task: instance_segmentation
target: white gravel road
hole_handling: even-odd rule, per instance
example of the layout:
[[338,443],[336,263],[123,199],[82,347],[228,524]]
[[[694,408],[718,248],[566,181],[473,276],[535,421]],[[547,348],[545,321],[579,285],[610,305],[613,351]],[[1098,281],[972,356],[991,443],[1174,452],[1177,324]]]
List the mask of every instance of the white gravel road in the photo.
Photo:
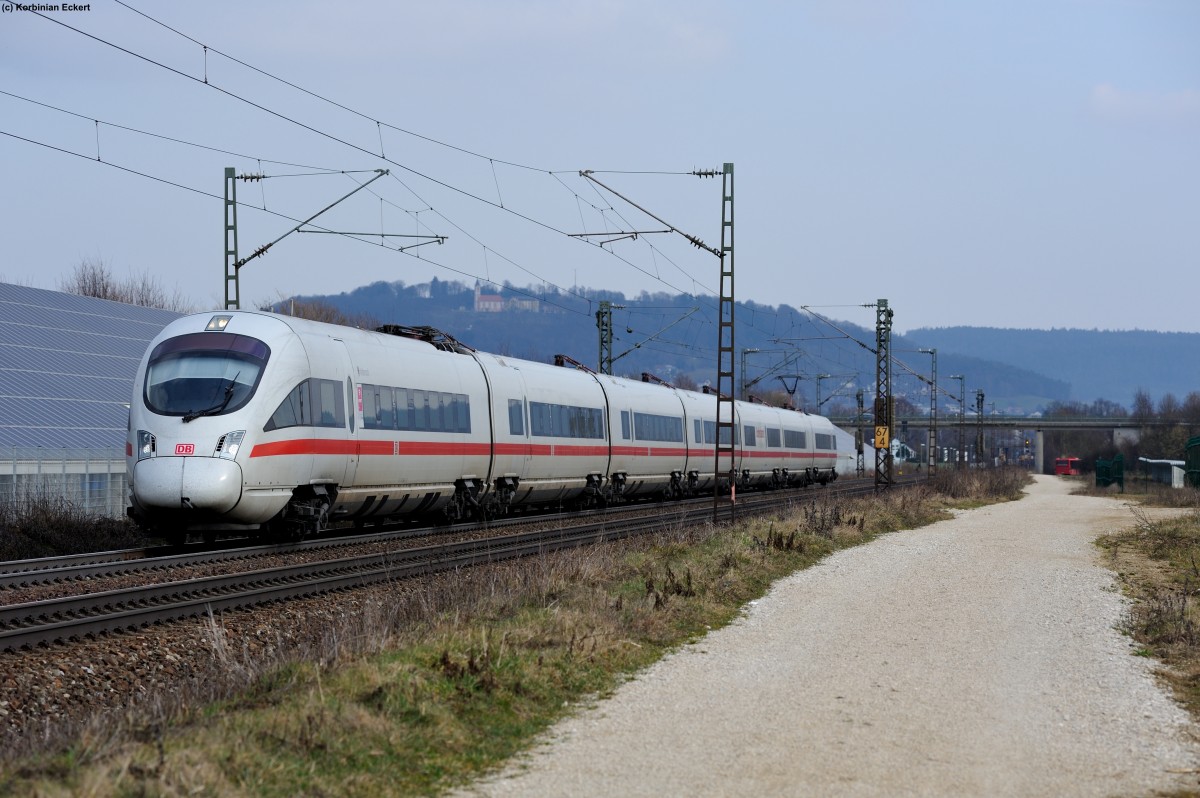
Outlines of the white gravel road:
[[1153,680],[1151,661],[1133,655],[1129,640],[1115,630],[1125,604],[1092,542],[1098,535],[1133,524],[1133,517],[1119,500],[1070,496],[1066,481],[1041,476],[1023,500],[961,513],[957,518],[837,553],[816,567],[783,579],[739,621],[664,659],[593,707],[556,726],[534,753],[461,794],[475,796],[844,795],[848,796],[951,795],[1073,796],[1150,795],[1156,790],[1198,786],[1199,747],[1188,717]]

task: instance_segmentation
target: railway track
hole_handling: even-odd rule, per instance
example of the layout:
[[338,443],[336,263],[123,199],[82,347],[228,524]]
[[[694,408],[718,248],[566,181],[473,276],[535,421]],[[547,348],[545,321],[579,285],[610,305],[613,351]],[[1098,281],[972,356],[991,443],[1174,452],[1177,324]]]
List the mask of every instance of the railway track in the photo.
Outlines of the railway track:
[[[667,512],[640,515],[605,513],[572,524],[482,538],[400,548],[361,555],[295,564],[0,606],[0,650],[15,650],[80,639],[167,622],[364,586],[371,584],[628,537],[660,529],[665,524],[695,524],[713,519],[712,498],[666,505]],[[135,560],[114,557],[108,561],[64,564],[56,568],[10,570],[4,577],[45,578],[56,572],[59,578],[83,579],[83,569],[108,568],[114,574],[140,563],[142,571],[172,568],[154,557]],[[763,493],[740,500],[734,511],[739,515],[767,514],[824,495],[812,492]],[[218,558],[247,558],[247,548],[229,551],[179,555],[165,559],[200,558],[210,562]],[[829,488],[828,492],[844,497],[873,492],[873,485],[858,483]],[[305,547],[330,548],[330,539],[290,545],[292,551]],[[532,521],[540,525],[559,523],[561,519],[541,517]],[[511,519],[502,526],[530,523],[532,519]],[[418,530],[390,534],[395,538],[412,537]],[[280,553],[281,547],[256,547]],[[379,543],[380,535],[365,536]]]
[[[339,531],[301,542],[278,544],[260,544],[245,538],[245,545],[230,546],[231,541],[182,548],[178,546],[161,546],[68,555],[45,558],[0,562],[0,601],[4,591],[49,583],[65,584],[103,578],[125,576],[151,571],[162,572],[209,563],[229,562],[282,554],[290,554],[437,535],[448,536],[467,534],[481,530],[495,530],[533,523],[559,523],[569,520],[620,516],[624,514],[652,512],[659,507],[712,506],[712,497],[699,497],[669,504],[633,504],[592,511],[541,515],[520,515],[491,521],[486,524],[475,523],[439,526],[390,525],[369,533],[347,534]],[[821,489],[839,495],[861,489],[861,480],[846,480]],[[767,493],[746,494],[739,502],[739,508],[750,508]],[[786,494],[798,500],[821,494],[801,491]]]

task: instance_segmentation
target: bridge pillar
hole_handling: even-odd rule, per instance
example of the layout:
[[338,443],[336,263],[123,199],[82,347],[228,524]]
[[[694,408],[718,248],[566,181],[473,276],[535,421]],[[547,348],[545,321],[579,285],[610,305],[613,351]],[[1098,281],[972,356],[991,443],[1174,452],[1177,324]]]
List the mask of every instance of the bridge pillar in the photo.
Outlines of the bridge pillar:
[[1141,430],[1137,429],[1133,429],[1113,428],[1112,441],[1114,446],[1119,449],[1126,443],[1135,445],[1139,442],[1141,435]]
[[1035,433],[1034,440],[1033,455],[1034,473],[1040,474],[1044,472],[1044,432],[1039,428]]

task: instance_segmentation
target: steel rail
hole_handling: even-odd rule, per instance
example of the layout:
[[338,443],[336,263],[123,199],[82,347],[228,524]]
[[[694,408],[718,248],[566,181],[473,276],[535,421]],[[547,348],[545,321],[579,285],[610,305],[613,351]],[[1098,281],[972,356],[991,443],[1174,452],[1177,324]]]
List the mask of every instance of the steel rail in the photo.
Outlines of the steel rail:
[[[441,534],[449,534],[510,526],[541,521],[552,522],[558,518],[583,518],[641,511],[652,505],[632,503],[603,509],[544,515],[516,515],[486,522],[476,522],[444,526],[400,527],[392,525],[378,531],[354,535],[330,535],[298,542],[278,544],[257,544],[232,548],[213,549],[209,544],[198,551],[180,551],[178,546],[164,546],[69,555],[4,562],[0,562],[0,590],[23,588],[46,583],[59,583],[133,574],[142,572],[302,551]],[[685,506],[693,503],[710,502],[708,498],[683,499],[675,504]],[[743,502],[751,503],[762,493],[744,496]]]
[[[510,536],[426,547],[313,564],[255,571],[231,576],[217,576],[175,583],[9,606],[0,611],[0,623],[12,627],[0,630],[0,649],[12,650],[85,637],[226,610],[251,606],[430,573],[625,537],[661,527],[662,518],[655,517],[583,525],[576,528],[524,533]],[[705,518],[705,511],[691,510],[687,514]]]
[[24,573],[35,573],[48,570],[84,567],[95,564],[109,564],[142,559],[151,556],[154,547],[92,552],[7,561],[0,562],[0,585],[8,586],[7,580]]
[[[7,606],[0,609],[0,650],[14,650],[119,631],[226,610],[241,608],[478,564],[637,535],[676,523],[703,523],[712,516],[703,498],[693,508],[682,507],[679,512],[620,519],[609,518],[577,526],[399,550],[314,563],[272,568]],[[812,494],[772,493],[744,505],[740,511],[747,515],[773,511],[812,498]],[[848,486],[842,494],[871,493],[870,485]]]

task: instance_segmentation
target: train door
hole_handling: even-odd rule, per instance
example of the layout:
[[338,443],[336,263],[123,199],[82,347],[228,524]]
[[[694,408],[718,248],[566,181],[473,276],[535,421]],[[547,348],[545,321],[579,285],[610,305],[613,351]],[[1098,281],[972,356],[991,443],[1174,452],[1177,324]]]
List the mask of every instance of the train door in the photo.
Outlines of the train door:
[[[530,423],[528,395],[524,379],[519,370],[514,369],[520,398],[518,411],[521,415],[522,420],[520,427],[522,434],[520,451],[516,471],[523,476],[528,475],[531,470],[533,459],[533,449],[531,439],[532,432]],[[509,400],[510,416],[514,411],[514,403]]]
[[309,392],[312,429],[311,451],[313,456],[313,469],[310,482],[338,485],[339,501],[345,501],[345,488],[353,484],[357,468],[357,430],[361,419],[356,388],[352,379],[353,370],[349,354],[344,342],[339,338],[313,336],[306,341],[310,366]]
[[338,343],[338,349],[343,361],[341,370],[345,375],[346,412],[349,434],[349,445],[345,447],[346,461],[345,471],[341,484],[345,486],[354,485],[358,467],[359,449],[357,445],[358,431],[361,427],[363,404],[361,384],[354,381],[355,369],[345,342],[340,339],[335,339]]
[[[516,480],[518,484],[526,480],[529,475],[533,456],[530,436],[529,409],[527,387],[521,369],[497,357],[494,368],[489,361],[487,370],[493,406],[491,431],[493,435],[493,464],[491,476],[494,485],[499,479]],[[526,491],[518,489],[517,498],[522,496]]]

